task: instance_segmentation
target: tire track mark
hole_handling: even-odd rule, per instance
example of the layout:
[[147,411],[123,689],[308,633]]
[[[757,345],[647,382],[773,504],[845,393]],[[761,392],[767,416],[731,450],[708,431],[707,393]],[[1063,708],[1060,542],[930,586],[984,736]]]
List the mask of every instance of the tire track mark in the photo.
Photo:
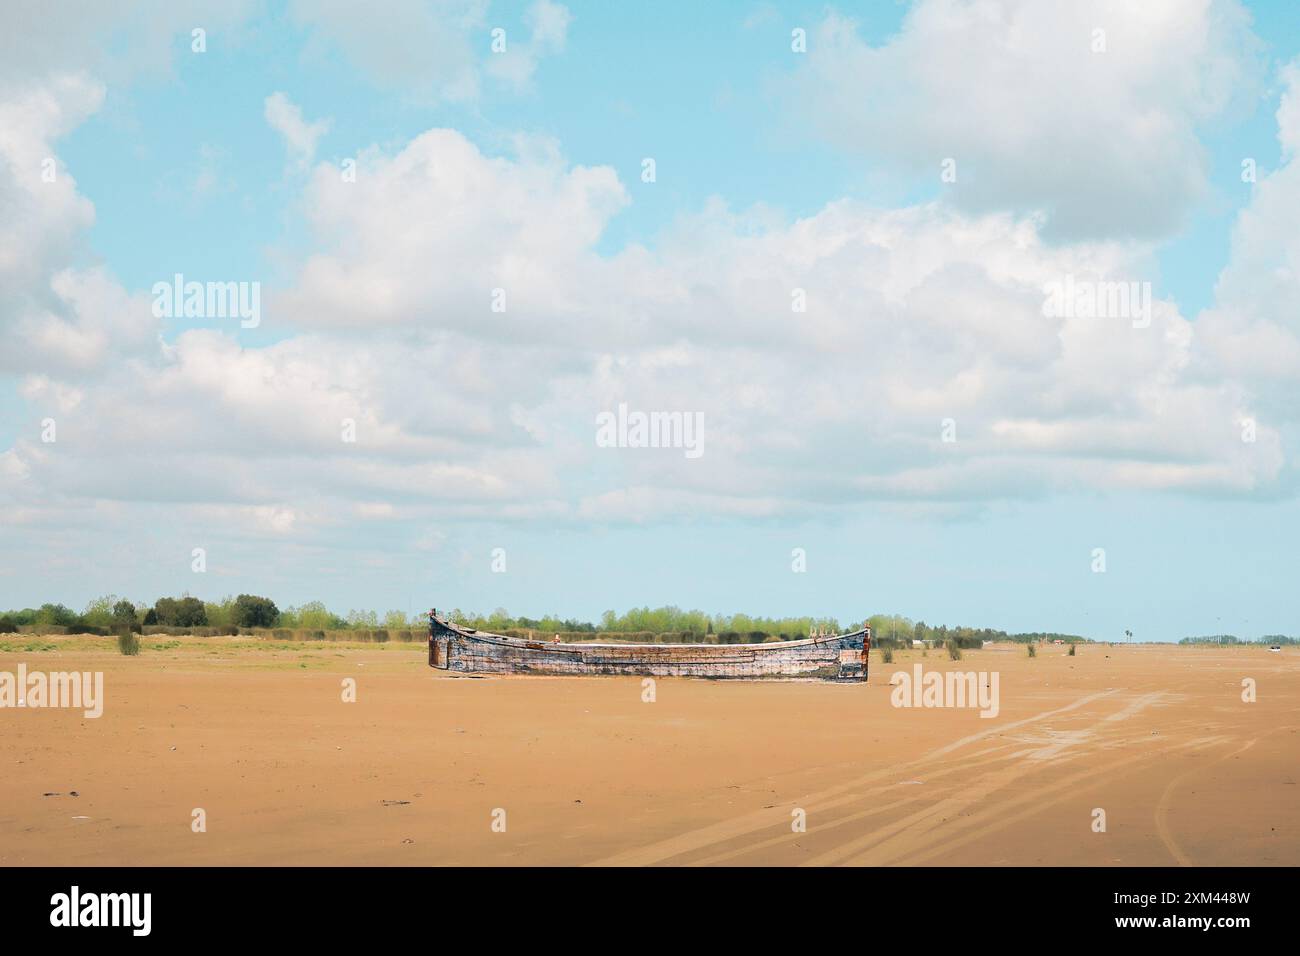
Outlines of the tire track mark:
[[[674,857],[727,843],[740,837],[773,827],[788,820],[786,805],[766,808],[683,833],[643,846],[620,852],[588,864],[598,866],[642,866],[655,864]],[[1060,707],[967,736],[931,751],[914,761],[870,773],[855,780],[804,796],[788,804],[794,806],[837,805],[859,798],[858,789],[886,777],[914,770],[972,743],[1078,709],[1117,693],[1118,688],[1086,695]]]

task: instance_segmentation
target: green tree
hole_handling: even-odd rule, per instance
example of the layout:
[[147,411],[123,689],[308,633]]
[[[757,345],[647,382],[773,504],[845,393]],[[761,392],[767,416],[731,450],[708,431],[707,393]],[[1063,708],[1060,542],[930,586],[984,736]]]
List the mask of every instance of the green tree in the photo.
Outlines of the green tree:
[[233,625],[241,627],[273,627],[279,618],[279,611],[273,601],[265,597],[246,594],[241,594],[235,599],[233,613]]
[[77,623],[77,615],[69,608],[61,604],[46,603],[41,606],[36,615],[35,623],[40,624],[71,627]]
[[226,628],[238,625],[235,603],[235,598],[229,595],[218,602],[205,602],[205,611],[208,625],[220,628]]
[[354,629],[374,629],[378,627],[378,617],[376,611],[356,610],[350,610],[347,615],[346,622],[347,627]]
[[187,595],[178,599],[162,598],[155,602],[154,610],[158,625],[185,627],[205,626],[207,622],[206,608],[203,602],[196,598]]
[[90,601],[82,613],[80,623],[94,627],[110,627],[113,623],[113,608],[117,599],[115,595],[106,595]]
[[130,601],[120,600],[113,605],[111,621],[111,626],[114,631],[119,632],[128,631],[126,632],[139,631],[140,627],[135,606]]
[[290,608],[288,613],[296,619],[298,627],[315,630],[340,629],[346,627],[348,622],[331,613],[321,601],[311,601],[297,608]]

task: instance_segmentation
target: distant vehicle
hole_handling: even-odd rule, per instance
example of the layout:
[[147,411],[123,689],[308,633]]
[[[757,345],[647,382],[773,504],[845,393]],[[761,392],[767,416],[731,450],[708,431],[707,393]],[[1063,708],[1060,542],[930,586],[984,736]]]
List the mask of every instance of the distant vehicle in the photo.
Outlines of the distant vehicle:
[[1269,649],[1272,652],[1280,652],[1281,648],[1280,645],[1271,645]]
[[1062,645],[1066,642],[1060,639],[1054,639],[1053,642],[1054,645]]

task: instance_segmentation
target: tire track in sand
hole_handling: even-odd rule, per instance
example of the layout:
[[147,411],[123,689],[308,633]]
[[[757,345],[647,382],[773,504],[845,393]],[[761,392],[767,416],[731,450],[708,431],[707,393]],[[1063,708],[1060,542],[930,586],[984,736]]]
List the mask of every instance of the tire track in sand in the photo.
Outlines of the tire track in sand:
[[790,806],[816,806],[840,805],[860,798],[859,788],[921,767],[962,747],[1008,731],[1076,710],[1117,693],[1116,688],[1081,697],[1065,705],[1016,721],[973,734],[936,749],[911,762],[873,772],[856,779],[769,808],[765,808],[609,856],[586,865],[600,866],[641,866],[652,865],[684,854],[722,845],[740,837],[780,825],[788,825]]
[[[1190,749],[1199,750],[1222,743],[1222,738],[1209,742],[1183,742],[1121,759],[1100,767],[1092,767],[1075,774],[998,801],[998,806],[965,817],[960,832],[936,834],[936,839],[926,839],[940,829],[931,816],[926,827],[918,833],[915,827],[902,831],[895,837],[841,862],[845,865],[921,864],[1017,823],[1016,811],[1023,808],[1043,809],[1070,797],[1075,786],[1104,775],[1111,778],[1139,768],[1152,758]],[[966,800],[963,804],[944,807],[947,812],[956,814],[974,801]],[[985,789],[975,796],[978,800],[999,788]]]
[[1154,811],[1155,825],[1162,842],[1180,866],[1188,867],[1193,865],[1192,861],[1180,847],[1174,837],[1169,825],[1168,818],[1172,794],[1177,786],[1189,777],[1205,770],[1223,761],[1246,751],[1253,747],[1259,738],[1253,738],[1241,747],[1222,755],[1207,765],[1194,767],[1171,779],[1164,789]]
[[[1039,749],[1030,749],[1016,754],[1016,763],[984,774],[957,793],[926,808],[806,861],[804,865],[880,865],[928,849],[930,834],[941,828],[951,829],[950,819],[961,816],[961,812],[1025,777],[1043,770],[1045,764],[1038,759]],[[1084,755],[1084,746],[1090,751],[1110,742],[1110,737],[1099,736],[1097,731],[1120,722],[1161,700],[1166,695],[1158,692],[1137,697],[1118,711],[1100,718],[1092,726],[1072,737],[1068,744],[1076,749],[1068,760]],[[1096,774],[1096,769],[1088,769],[1076,775],[1019,794],[967,819],[967,824],[1002,814],[1010,808],[1032,802],[1052,792],[1069,787]],[[1149,759],[1150,752],[1143,753],[1111,763],[1107,771]],[[1057,755],[1061,744],[1052,742],[1045,750]]]

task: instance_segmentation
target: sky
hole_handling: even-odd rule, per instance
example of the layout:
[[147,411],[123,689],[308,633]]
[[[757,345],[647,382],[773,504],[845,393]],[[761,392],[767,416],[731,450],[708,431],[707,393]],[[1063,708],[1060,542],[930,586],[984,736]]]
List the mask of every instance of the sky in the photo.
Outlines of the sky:
[[[777,616],[899,613],[931,623],[1173,641],[1188,635],[1300,633],[1295,584],[1300,343],[1300,4],[1235,0],[881,0],[869,3],[339,2],[20,2],[5,4],[0,59],[0,608],[118,596],[267,594],[283,607],[321,599],[335,611],[445,608],[584,618],[647,604]],[[637,429],[602,437],[601,421],[680,412],[658,447],[638,447]],[[178,275],[201,291],[189,309],[169,293]],[[227,287],[245,295],[242,315],[218,308]]]

